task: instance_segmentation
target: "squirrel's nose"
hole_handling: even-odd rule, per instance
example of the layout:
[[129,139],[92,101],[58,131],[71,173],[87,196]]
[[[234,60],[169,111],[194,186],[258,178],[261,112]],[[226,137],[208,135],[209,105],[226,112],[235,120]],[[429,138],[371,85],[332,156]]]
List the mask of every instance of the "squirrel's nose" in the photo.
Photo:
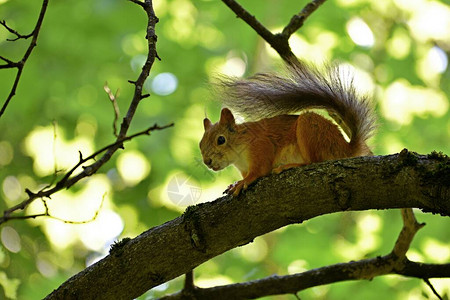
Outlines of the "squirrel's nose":
[[206,158],[205,157],[204,162],[207,166],[211,165],[212,161],[212,159],[210,158]]

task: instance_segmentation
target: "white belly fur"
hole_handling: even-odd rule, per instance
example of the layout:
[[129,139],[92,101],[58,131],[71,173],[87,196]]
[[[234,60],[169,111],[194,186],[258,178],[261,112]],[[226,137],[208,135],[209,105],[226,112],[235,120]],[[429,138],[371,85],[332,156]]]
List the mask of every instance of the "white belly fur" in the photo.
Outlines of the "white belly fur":
[[295,144],[284,147],[280,152],[279,152],[274,161],[274,165],[273,166],[274,168],[279,166],[282,165],[296,163],[300,164],[304,162],[303,158],[302,157],[299,152],[298,148],[299,147]]

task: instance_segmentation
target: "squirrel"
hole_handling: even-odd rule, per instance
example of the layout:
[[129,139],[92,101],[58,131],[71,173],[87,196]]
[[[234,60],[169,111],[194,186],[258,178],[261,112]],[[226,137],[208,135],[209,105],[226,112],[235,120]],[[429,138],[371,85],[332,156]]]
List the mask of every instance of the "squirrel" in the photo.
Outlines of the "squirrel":
[[[204,134],[199,144],[204,164],[214,171],[218,171],[232,164],[241,172],[243,179],[229,186],[224,192],[236,196],[257,179],[272,173],[278,174],[284,170],[317,162],[351,157],[373,155],[366,141],[374,132],[376,119],[368,97],[357,95],[352,81],[341,79],[339,67],[330,67],[323,73],[301,61],[289,63],[287,76],[265,73],[259,73],[247,79],[223,78],[219,84],[224,107],[221,111],[220,120],[214,124],[207,118],[203,119]],[[351,141],[346,141],[338,126],[328,119],[307,109],[325,109],[347,135]],[[241,115],[255,119],[256,121],[237,123],[231,110]]]

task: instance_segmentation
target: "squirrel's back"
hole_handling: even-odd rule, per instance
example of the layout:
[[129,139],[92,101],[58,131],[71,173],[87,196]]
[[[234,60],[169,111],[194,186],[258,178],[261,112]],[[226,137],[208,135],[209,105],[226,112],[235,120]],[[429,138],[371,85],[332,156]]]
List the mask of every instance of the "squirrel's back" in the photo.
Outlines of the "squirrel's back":
[[328,110],[331,115],[336,114],[340,120],[344,122],[346,127],[342,126],[351,139],[350,144],[361,145],[372,135],[375,128],[376,119],[368,97],[358,95],[351,80],[345,80],[340,77],[339,67],[331,67],[323,74],[313,67],[309,66],[302,62],[292,62],[288,67],[288,74],[284,76],[268,73],[260,73],[247,79],[225,78],[220,81],[222,100],[225,106],[242,115],[254,119],[260,119],[282,114],[290,114],[297,113],[303,110],[316,108]]

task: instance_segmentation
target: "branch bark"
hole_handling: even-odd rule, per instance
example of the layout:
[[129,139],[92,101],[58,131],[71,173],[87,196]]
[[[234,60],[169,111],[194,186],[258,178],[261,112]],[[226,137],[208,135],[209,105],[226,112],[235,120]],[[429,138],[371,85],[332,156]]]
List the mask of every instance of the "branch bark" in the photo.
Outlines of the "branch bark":
[[[450,216],[450,161],[448,157],[436,154],[425,156],[417,155],[405,150],[398,154],[386,156],[364,157],[325,162],[289,170],[279,175],[268,176],[259,180],[243,194],[235,198],[227,196],[220,198],[213,202],[200,204],[188,208],[182,216],[147,231],[114,250],[105,258],[72,277],[49,295],[45,299],[131,299],[160,284],[188,272],[200,264],[235,247],[249,243],[256,237],[292,223],[299,223],[317,216],[334,212],[415,207],[427,212]],[[405,275],[417,274],[421,276],[417,269],[422,267],[428,271],[427,276],[434,277],[435,268],[428,265],[406,264]],[[448,267],[443,266],[441,270],[448,271]]]
[[245,21],[248,25],[254,29],[256,33],[260,36],[273,48],[277,51],[282,59],[288,62],[293,59],[297,59],[293,53],[290,47],[288,42],[289,36],[284,36],[280,34],[274,34],[272,33],[256,19],[256,17],[252,15],[246,10],[238,3],[234,0],[222,0],[238,17]]
[[[402,265],[400,268],[394,266],[397,262],[393,255],[386,255],[386,256],[332,265],[312,270],[297,274],[281,276],[275,275],[253,281],[209,288],[196,288],[190,291],[191,299],[202,300],[212,299],[216,300],[239,299],[253,299],[266,296],[284,294],[295,294],[303,290],[313,287],[344,281],[365,279],[369,280],[377,276],[392,274],[421,278],[426,273],[432,275],[427,278],[450,277],[450,264],[424,264],[405,260],[401,261]],[[186,299],[182,291],[175,294],[160,298],[160,300],[167,300]],[[369,273],[371,277],[364,277]]]
[[293,53],[289,45],[289,37],[302,26],[307,18],[321,5],[327,0],[314,0],[309,3],[297,14],[292,17],[290,21],[280,33],[272,34],[263,24],[258,21],[256,17],[251,14],[235,0],[222,0],[235,14],[255,30],[255,32],[265,40],[280,56],[285,62],[290,63],[293,61],[297,61],[298,59]]
[[[301,291],[311,287],[349,280],[371,279],[377,276],[392,274],[401,274],[405,276],[417,277],[413,270],[423,270],[419,276],[424,276],[424,269],[431,269],[431,277],[443,277],[450,276],[450,264],[439,265],[427,264],[422,264],[410,261],[406,257],[406,253],[417,231],[422,228],[425,224],[418,223],[411,208],[405,208],[401,210],[404,224],[391,253],[382,257],[380,256],[370,259],[337,264],[320,268],[297,274],[280,276],[276,275],[257,280],[242,283],[219,286],[208,288],[199,288],[192,284],[189,289],[185,288],[177,293],[163,297],[161,300],[190,299],[250,299],[272,295],[283,294],[296,294]],[[421,277],[428,282],[428,277]],[[434,293],[434,288],[430,285]]]
[[288,38],[296,31],[301,27],[302,27],[306,19],[327,0],[313,0],[304,7],[301,12],[300,12],[292,17],[289,23],[283,30],[281,34],[287,38]]

